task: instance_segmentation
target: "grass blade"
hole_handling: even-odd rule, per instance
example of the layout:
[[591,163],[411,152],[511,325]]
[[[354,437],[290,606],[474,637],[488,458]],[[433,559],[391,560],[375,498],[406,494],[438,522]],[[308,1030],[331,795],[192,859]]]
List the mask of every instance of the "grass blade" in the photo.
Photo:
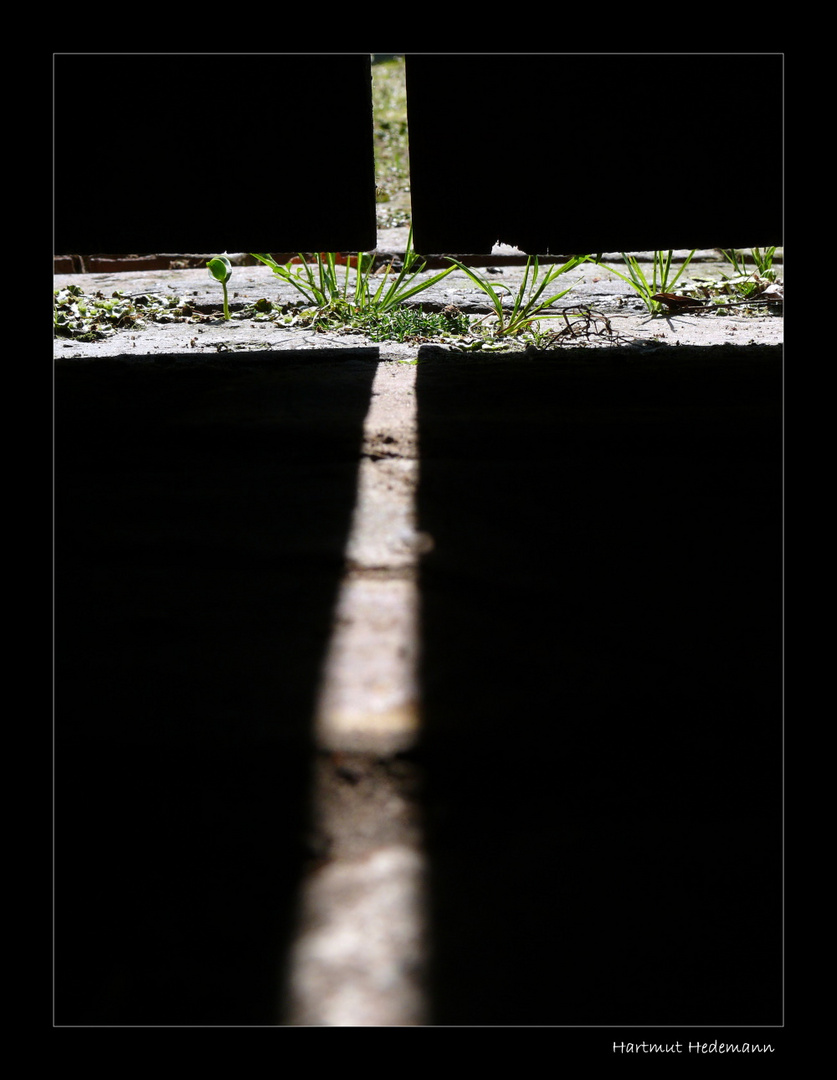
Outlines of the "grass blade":
[[502,301],[500,297],[491,285],[468,267],[452,257],[448,257],[451,262],[457,268],[464,272],[489,298],[498,316],[502,317],[503,313]]
[[687,267],[691,261],[696,249],[693,249],[684,262],[673,279],[668,285],[664,286],[662,291],[672,291],[675,284]]
[[383,310],[400,303],[412,296],[429,288],[447,276],[453,271],[454,267],[450,267],[444,269],[430,279],[418,283],[413,286],[394,295]]

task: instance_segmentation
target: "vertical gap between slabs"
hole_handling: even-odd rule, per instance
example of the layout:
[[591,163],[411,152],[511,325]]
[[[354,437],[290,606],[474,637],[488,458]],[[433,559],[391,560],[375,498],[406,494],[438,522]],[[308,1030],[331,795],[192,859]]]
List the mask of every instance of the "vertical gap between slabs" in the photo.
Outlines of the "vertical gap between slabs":
[[317,749],[311,805],[311,862],[299,896],[297,930],[279,1010],[279,1024],[301,1026],[413,1026],[427,1021],[424,987],[427,948],[425,906],[426,858],[423,850],[418,777],[405,753],[416,743],[420,724],[418,562],[431,541],[416,531],[416,497],[418,474],[415,364],[379,363],[364,428],[357,498],[314,721]]

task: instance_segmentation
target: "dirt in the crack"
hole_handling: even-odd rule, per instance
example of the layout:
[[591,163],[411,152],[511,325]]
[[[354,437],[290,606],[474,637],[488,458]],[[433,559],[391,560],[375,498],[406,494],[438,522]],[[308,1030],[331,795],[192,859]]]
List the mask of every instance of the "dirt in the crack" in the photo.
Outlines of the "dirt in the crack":
[[339,859],[357,859],[378,848],[395,844],[416,847],[421,843],[421,814],[420,810],[421,776],[418,766],[404,756],[384,758],[366,754],[346,752],[321,752],[315,762],[314,801],[308,847],[316,864]]

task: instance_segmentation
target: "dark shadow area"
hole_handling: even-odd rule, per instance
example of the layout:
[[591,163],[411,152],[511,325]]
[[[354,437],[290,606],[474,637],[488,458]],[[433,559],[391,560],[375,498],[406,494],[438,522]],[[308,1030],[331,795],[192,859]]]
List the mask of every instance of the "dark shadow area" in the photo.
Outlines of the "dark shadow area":
[[[782,150],[784,95],[782,54],[406,54],[406,74],[410,146],[411,201],[415,249],[422,253],[488,253],[498,239],[530,253],[575,253],[781,245],[783,220]],[[722,97],[732,84],[758,88],[758,119],[743,123],[701,106]],[[728,186],[716,179],[755,161],[762,162],[771,179],[741,199],[730,199]]]
[[377,240],[370,56],[365,54],[58,53],[54,59],[54,254],[228,253],[232,252],[355,251],[374,249]]
[[772,1025],[781,1023],[781,530],[781,349],[729,348],[586,352],[474,360],[423,349],[417,382],[421,449],[420,526],[436,540],[422,567],[424,731],[433,954],[431,1005],[436,1025]]
[[299,353],[196,363],[173,357],[56,365],[55,378],[56,562],[55,877],[55,1017],[57,1024],[274,1024],[284,951],[306,842],[312,710],[356,493],[358,457],[378,349]]

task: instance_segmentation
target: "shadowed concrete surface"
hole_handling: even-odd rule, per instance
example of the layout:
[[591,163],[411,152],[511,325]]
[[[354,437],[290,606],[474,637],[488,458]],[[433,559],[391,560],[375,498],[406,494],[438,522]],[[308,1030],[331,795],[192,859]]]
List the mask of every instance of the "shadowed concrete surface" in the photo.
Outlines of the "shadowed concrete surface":
[[[730,199],[723,185],[703,182],[703,152],[707,162],[763,160],[766,133],[759,123],[703,125],[704,107],[728,86],[732,67],[739,85],[759,86],[755,114],[781,129],[784,63],[782,54],[610,54],[604,57],[584,52],[572,54],[406,54],[406,79],[410,145],[410,196],[417,251],[487,253],[497,239],[531,253],[634,249],[782,243],[783,187],[781,175],[760,186],[750,199]],[[659,125],[641,135],[631,115],[637,84],[687,88],[691,104],[659,103]],[[665,176],[683,183],[652,181],[629,197],[614,182],[613,162],[641,162],[665,169]],[[540,133],[525,155],[495,152],[480,174],[481,161],[467,158],[474,148],[481,153],[497,144],[499,132],[522,133],[523,123],[527,133]],[[451,86],[463,92],[463,102],[481,93],[491,94],[491,108],[476,108],[467,120],[467,137],[452,117]],[[581,115],[565,122],[561,110],[570,99],[583,103]],[[588,163],[582,179],[566,165],[580,158]]]
[[294,356],[253,366],[100,365],[58,369],[56,380],[56,850],[56,1018],[59,1023],[222,1024],[275,1023],[278,987],[308,826],[313,708],[355,496],[359,446],[377,353]]
[[424,648],[422,672],[433,954],[430,999],[435,1024],[680,1025],[777,1024],[781,1018],[780,352],[775,349],[669,350],[665,357],[549,355],[472,366],[428,350],[419,361],[420,523],[436,540],[421,574]]
[[[372,246],[375,241],[375,174],[369,57],[360,53],[327,56],[189,53],[104,53],[72,52],[53,54],[54,240],[56,253],[147,252],[201,250],[204,244],[228,244],[243,251],[266,240],[270,250],[326,249],[330,245],[349,250]],[[233,131],[241,122],[241,107],[251,108],[259,88],[305,86],[305,107],[311,117],[332,113],[337,86],[342,108],[330,123],[327,141],[314,123],[290,123],[285,140],[263,139],[259,151],[260,164],[271,175],[269,200],[278,212],[234,214],[223,226],[223,240],[205,225],[217,215],[220,182],[226,206],[249,206],[253,195],[252,180],[225,158],[222,175],[208,171],[202,150],[216,147],[219,133]],[[131,139],[110,140],[106,168],[98,156],[79,154],[77,119],[70,103],[95,95],[97,121],[106,131],[145,121],[155,123],[154,154],[142,153]],[[172,196],[163,175],[172,169],[188,188],[188,212]],[[297,175],[286,167],[290,156],[307,170],[303,190]],[[331,173],[335,160],[351,164],[337,186]],[[275,106],[286,108],[269,90],[264,120]],[[214,107],[205,110],[203,94],[210,92]]]

